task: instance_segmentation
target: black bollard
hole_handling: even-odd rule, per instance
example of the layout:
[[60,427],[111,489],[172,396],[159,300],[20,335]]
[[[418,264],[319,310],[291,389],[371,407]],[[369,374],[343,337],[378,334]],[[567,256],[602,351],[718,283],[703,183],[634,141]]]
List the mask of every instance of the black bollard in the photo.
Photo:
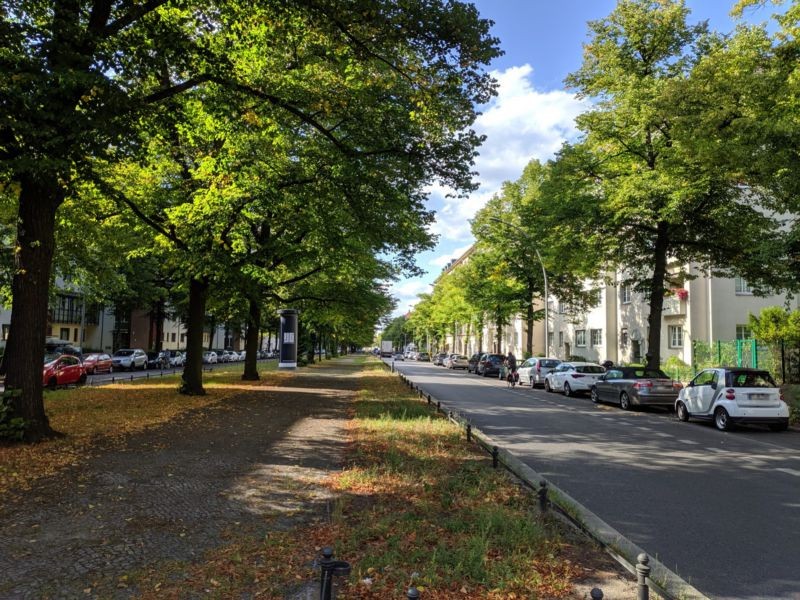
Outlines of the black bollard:
[[539,489],[537,490],[537,494],[539,502],[540,511],[544,513],[548,508],[548,489],[546,481],[542,480],[539,484]]
[[590,593],[590,596],[592,600],[602,600],[604,596],[604,595],[601,589],[597,588],[593,588]]
[[492,449],[492,458],[493,468],[497,469],[499,464],[499,450],[497,446],[493,446]]
[[333,550],[329,547],[325,547],[322,551],[323,558],[320,561],[321,572],[320,589],[320,600],[332,600],[333,576],[349,576],[351,568],[350,564],[344,561],[333,560]]
[[644,553],[638,555],[636,568],[638,584],[638,593],[637,600],[649,600],[649,592],[648,579],[651,569],[649,566],[649,557]]
[[472,429],[471,424],[468,423],[466,427],[466,436],[467,442],[471,442],[472,440]]
[[430,406],[432,399],[430,394],[427,394],[427,402]]

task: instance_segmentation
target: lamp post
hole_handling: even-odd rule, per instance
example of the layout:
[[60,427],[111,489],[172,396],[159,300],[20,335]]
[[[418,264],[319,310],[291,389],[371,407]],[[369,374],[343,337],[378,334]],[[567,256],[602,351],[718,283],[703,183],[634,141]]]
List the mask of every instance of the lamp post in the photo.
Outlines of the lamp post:
[[549,298],[547,273],[539,251],[529,234],[523,229],[517,225],[506,221],[496,217],[487,217],[492,221],[496,222],[515,229],[522,234],[524,238],[531,243],[541,267],[543,275],[544,287],[544,317],[545,325],[544,329],[545,355],[549,355],[549,317],[548,300]]

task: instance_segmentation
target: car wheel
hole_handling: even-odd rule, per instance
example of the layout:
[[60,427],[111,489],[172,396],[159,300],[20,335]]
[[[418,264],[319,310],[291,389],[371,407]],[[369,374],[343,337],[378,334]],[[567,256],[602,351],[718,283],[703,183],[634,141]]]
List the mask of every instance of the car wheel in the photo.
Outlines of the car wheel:
[[563,388],[564,394],[569,397],[573,395],[572,392],[571,388],[568,382],[565,382]]
[[483,377],[488,377],[488,371],[485,369],[482,374]]
[[731,426],[730,418],[728,412],[724,408],[720,407],[715,410],[714,417],[714,422],[716,427],[721,431],[726,431],[730,430]]
[[631,403],[630,398],[626,392],[622,392],[620,396],[620,407],[624,410],[631,410]]
[[683,402],[678,402],[676,407],[676,411],[677,417],[680,421],[687,422],[689,421],[690,415],[688,410],[686,406]]
[[788,428],[788,421],[785,422],[773,424],[769,424],[769,429],[774,432],[779,432],[786,431]]
[[51,390],[55,390],[57,386],[57,380],[54,376],[48,382],[48,388]]
[[531,377],[530,380],[530,387],[531,389],[535,389],[535,382],[533,377]]
[[591,401],[596,404],[600,403],[600,400],[596,387],[593,386],[590,393]]
[[547,393],[552,392],[551,386],[550,385],[549,380],[545,379],[544,388]]
[[87,379],[87,376],[84,372],[79,378],[78,383],[79,385],[83,385],[86,383]]

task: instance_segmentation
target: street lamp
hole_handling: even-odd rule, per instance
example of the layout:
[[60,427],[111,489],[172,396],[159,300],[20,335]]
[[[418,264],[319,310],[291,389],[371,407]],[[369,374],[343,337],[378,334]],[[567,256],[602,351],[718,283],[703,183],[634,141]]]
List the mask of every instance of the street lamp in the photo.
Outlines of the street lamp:
[[496,222],[515,229],[521,233],[531,244],[535,252],[542,269],[544,284],[544,315],[545,325],[544,329],[545,355],[549,355],[549,318],[548,301],[549,297],[548,288],[548,280],[546,270],[539,251],[530,235],[522,228],[515,224],[496,217],[487,217],[492,221]]

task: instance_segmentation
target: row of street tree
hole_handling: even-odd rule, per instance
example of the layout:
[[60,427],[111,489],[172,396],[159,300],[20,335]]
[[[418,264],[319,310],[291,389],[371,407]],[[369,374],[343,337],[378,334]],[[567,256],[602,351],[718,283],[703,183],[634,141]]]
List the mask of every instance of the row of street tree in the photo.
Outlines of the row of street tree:
[[[584,286],[586,280],[600,281],[619,270],[625,283],[645,295],[649,303],[648,367],[660,366],[661,317],[665,293],[683,282],[669,264],[695,264],[714,276],[743,276],[757,292],[794,291],[800,286],[799,162],[800,151],[800,2],[784,5],[773,34],[766,26],[741,24],[730,34],[711,33],[705,23],[691,24],[689,12],[682,0],[622,0],[608,17],[591,23],[581,68],[569,76],[566,82],[588,105],[576,121],[581,135],[545,164],[531,161],[517,181],[507,183],[471,222],[476,243],[467,261],[438,279],[432,294],[424,294],[408,318],[391,324],[412,339],[441,339],[459,325],[480,333],[486,318],[499,330],[515,314],[526,314],[529,332],[542,314],[533,305],[543,306],[544,284],[537,248],[549,278],[549,295],[578,312],[596,300]],[[733,9],[742,12],[761,2],[742,0]]]
[[3,365],[7,397],[13,404],[12,416],[24,418],[29,441],[52,435],[43,406],[41,366],[49,296],[54,276],[68,277],[94,301],[149,306],[161,301],[180,311],[187,326],[187,360],[181,388],[187,394],[202,394],[202,337],[207,314],[247,324],[247,377],[256,377],[255,350],[264,315],[282,304],[300,307],[305,328],[357,344],[368,344],[377,318],[391,309],[391,300],[379,283],[416,271],[414,255],[435,243],[427,228],[433,217],[425,205],[425,188],[435,182],[463,193],[474,189],[470,169],[480,137],[471,130],[476,106],[490,100],[495,84],[484,68],[500,51],[474,6],[450,0],[267,0],[255,3],[236,0],[11,0],[0,5],[0,196],[7,279],[4,291],[13,308]]

